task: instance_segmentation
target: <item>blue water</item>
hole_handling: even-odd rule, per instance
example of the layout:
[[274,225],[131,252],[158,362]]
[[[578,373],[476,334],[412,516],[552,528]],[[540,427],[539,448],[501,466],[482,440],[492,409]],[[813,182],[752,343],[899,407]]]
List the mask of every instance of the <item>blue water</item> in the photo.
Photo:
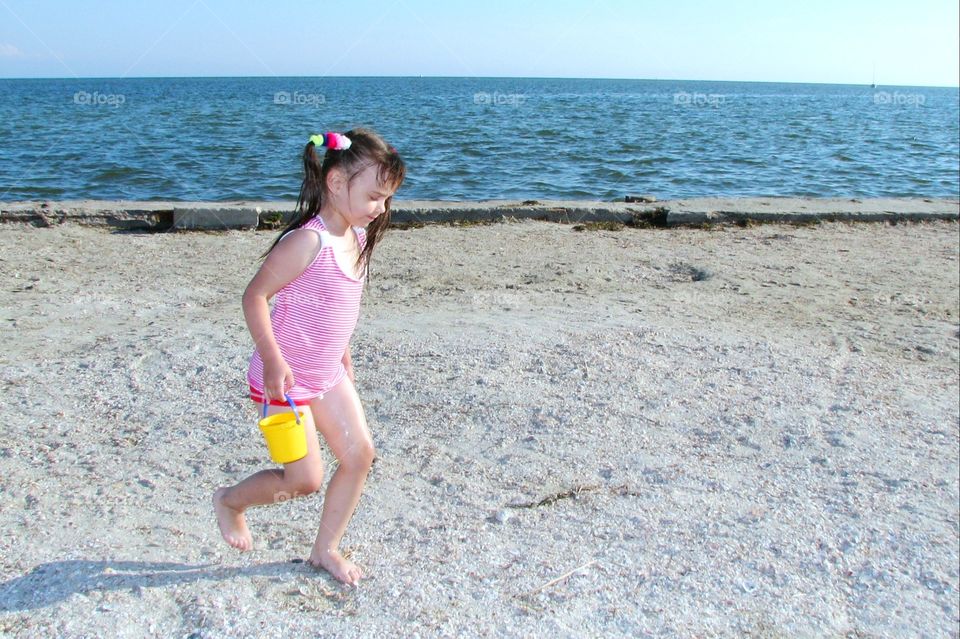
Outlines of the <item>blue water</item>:
[[301,178],[299,156],[310,133],[346,129],[356,125],[372,126],[400,150],[408,164],[409,179],[398,196],[407,199],[567,198],[613,200],[628,194],[651,193],[662,199],[703,195],[920,196],[957,198],[960,186],[960,89],[758,83],[559,79],[407,78],[138,78],[0,80],[0,200],[77,198],[163,200],[295,199]]

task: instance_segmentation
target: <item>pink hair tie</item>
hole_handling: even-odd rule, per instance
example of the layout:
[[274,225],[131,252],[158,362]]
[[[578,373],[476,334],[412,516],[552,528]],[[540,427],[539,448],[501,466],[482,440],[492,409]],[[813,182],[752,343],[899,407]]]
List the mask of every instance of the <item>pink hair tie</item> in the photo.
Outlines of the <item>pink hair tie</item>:
[[316,134],[311,136],[309,141],[312,142],[317,146],[323,146],[332,150],[346,150],[350,148],[352,142],[346,135],[334,132],[328,132],[324,134]]

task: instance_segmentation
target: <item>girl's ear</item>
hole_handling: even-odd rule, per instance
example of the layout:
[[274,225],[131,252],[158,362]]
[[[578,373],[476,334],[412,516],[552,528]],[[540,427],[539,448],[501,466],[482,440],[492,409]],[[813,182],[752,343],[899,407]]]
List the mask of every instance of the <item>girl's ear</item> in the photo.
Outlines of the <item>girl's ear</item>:
[[326,177],[326,184],[328,192],[332,194],[339,194],[345,186],[347,181],[346,176],[342,170],[338,167],[334,167],[329,170]]

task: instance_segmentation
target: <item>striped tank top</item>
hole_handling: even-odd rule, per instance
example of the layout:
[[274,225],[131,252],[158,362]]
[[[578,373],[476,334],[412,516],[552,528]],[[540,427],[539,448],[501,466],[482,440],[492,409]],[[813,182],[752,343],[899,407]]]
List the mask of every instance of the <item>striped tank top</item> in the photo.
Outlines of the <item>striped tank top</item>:
[[[286,285],[276,294],[271,315],[272,330],[283,357],[294,373],[295,386],[287,392],[292,399],[303,401],[322,395],[338,384],[346,374],[342,359],[358,320],[364,277],[357,279],[342,270],[336,259],[329,233],[318,214],[300,227],[318,232],[322,245],[313,261],[298,277]],[[251,358],[247,376],[253,398],[262,399],[263,381],[263,361],[256,349]],[[362,252],[366,239],[366,230],[360,227],[352,227]]]

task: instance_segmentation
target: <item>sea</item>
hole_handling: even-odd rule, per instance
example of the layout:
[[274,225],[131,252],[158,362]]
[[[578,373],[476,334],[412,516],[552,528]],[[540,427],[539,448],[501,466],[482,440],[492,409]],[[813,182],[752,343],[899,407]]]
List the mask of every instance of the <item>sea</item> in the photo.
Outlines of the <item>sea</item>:
[[960,89],[893,86],[651,80],[396,77],[227,77],[223,78],[0,79],[0,200],[110,199],[204,201],[296,199],[302,177],[301,153],[310,134],[362,126],[373,128],[400,151],[408,166],[408,179],[396,197],[400,199],[465,200],[504,199],[584,199],[613,201],[644,193],[664,199],[704,196],[957,197],[960,192]]

